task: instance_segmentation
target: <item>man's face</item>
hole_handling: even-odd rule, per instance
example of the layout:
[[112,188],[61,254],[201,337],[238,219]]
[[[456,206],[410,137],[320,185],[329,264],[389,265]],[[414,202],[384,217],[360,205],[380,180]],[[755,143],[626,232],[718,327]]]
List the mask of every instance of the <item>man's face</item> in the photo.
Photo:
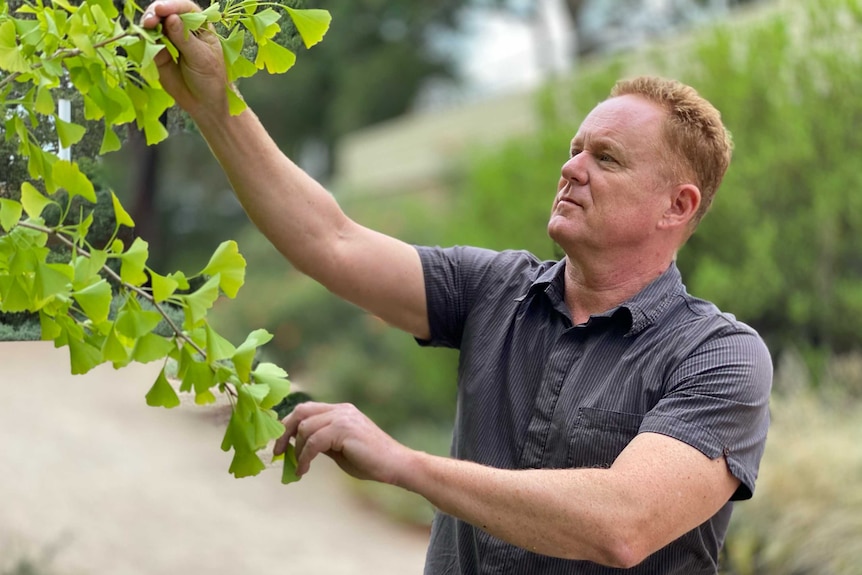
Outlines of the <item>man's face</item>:
[[603,101],[586,117],[571,144],[571,157],[563,166],[548,226],[548,234],[570,255],[584,249],[591,251],[613,249],[634,250],[648,246],[647,240],[657,231],[656,224],[670,203],[671,182],[665,177],[667,153],[662,134],[662,126],[667,114],[660,107],[639,96],[627,95]]

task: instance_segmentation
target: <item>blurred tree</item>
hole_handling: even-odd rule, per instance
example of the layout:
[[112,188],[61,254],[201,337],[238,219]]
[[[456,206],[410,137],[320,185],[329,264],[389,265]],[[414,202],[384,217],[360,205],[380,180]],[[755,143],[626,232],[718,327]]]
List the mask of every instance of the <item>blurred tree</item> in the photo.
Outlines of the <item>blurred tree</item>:
[[271,133],[290,156],[298,160],[314,175],[326,179],[335,163],[335,143],[344,134],[403,114],[409,110],[426,81],[436,77],[452,77],[452,54],[433,49],[432,38],[436,33],[457,30],[458,12],[472,0],[446,0],[439,2],[416,2],[409,0],[331,0],[324,5],[334,17],[326,41],[315,47],[313,57],[300,58],[289,75],[246,82],[242,88],[245,97],[265,120]]

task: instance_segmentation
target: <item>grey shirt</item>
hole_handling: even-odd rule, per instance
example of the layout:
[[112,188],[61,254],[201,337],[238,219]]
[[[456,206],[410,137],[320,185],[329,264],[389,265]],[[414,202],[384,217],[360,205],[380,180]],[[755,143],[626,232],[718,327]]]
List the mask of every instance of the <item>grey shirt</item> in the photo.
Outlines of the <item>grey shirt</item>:
[[[451,456],[504,469],[608,467],[638,432],[661,433],[687,443],[713,459],[725,455],[730,471],[742,482],[732,499],[751,498],[769,423],[768,402],[773,370],[768,350],[756,332],[710,303],[688,295],[675,265],[623,305],[591,317],[585,324],[574,325],[563,298],[565,262],[540,261],[527,252],[501,252],[465,247],[447,249],[418,247],[424,270],[431,338],[419,343],[460,349],[457,409]],[[473,526],[438,512],[433,523],[425,574],[503,574],[507,575],[604,574],[621,572],[589,562],[565,560],[536,554],[506,543]],[[714,574],[733,505],[729,501],[713,518],[657,552],[626,574]]]

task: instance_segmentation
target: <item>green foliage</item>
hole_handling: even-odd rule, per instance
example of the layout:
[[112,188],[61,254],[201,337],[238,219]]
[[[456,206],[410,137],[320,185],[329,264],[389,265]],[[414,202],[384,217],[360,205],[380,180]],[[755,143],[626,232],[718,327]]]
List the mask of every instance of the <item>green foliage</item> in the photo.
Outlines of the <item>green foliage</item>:
[[862,182],[856,163],[862,139],[854,127],[862,118],[862,106],[855,96],[861,88],[859,32],[862,20],[858,1],[812,1],[806,2],[750,29],[741,43],[737,32],[722,28],[698,47],[704,68],[692,71],[691,78],[718,106],[735,137],[736,148],[733,163],[714,208],[687,249],[682,264],[689,277],[692,289],[750,320],[770,338],[773,347],[813,345],[844,352],[860,343],[862,302],[862,259],[858,239],[862,233],[862,203],[854,191]]
[[[176,361],[180,392],[193,393],[198,404],[215,402],[214,391],[228,394],[234,409],[221,448],[235,452],[229,471],[238,477],[257,474],[265,467],[257,452],[284,432],[273,409],[290,392],[286,372],[272,363],[253,363],[258,348],[273,338],[266,330],[255,330],[237,347],[211,328],[206,315],[220,297],[234,298],[245,279],[245,262],[234,241],[223,242],[200,271],[192,276],[178,271],[163,276],[148,266],[148,244],[141,237],[121,238],[120,228],[133,228],[134,222],[112,191],[103,192],[100,203],[96,187],[79,163],[59,158],[43,140],[46,126],[54,127],[52,137],[68,148],[83,139],[88,127],[55,117],[54,92],[67,82],[82,96],[86,119],[103,123],[102,155],[121,145],[113,127],[134,122],[152,145],[168,136],[160,118],[173,101],[160,87],[153,57],[164,48],[176,57],[176,50],[159,30],[147,31],[135,24],[142,10],[131,0],[124,2],[122,17],[110,0],[86,0],[74,6],[59,0],[50,5],[24,2],[13,12],[5,0],[0,0],[0,118],[4,119],[6,141],[15,143],[18,156],[27,159],[27,176],[16,193],[0,196],[0,313],[38,315],[41,337],[69,347],[72,373],[81,374],[106,361],[118,369],[131,362]],[[275,42],[281,14],[252,0],[212,4],[202,12],[182,15],[188,34],[208,24],[221,40],[230,79],[252,75],[259,69],[281,74],[293,64],[293,53]],[[285,9],[308,47],[318,42],[329,27],[328,12]],[[180,399],[163,369],[145,398],[149,406],[176,407]],[[96,210],[110,205],[112,229],[91,233]],[[243,55],[247,30],[257,51],[253,62]],[[245,105],[227,85],[233,114],[242,110]],[[288,480],[295,463],[286,458],[284,478]],[[50,244],[63,246],[52,253]]]

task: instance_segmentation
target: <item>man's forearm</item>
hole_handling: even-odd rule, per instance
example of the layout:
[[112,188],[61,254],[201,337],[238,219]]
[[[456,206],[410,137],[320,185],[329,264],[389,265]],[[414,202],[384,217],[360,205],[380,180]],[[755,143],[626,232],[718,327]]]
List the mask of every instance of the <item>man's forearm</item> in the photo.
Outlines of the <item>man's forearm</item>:
[[412,452],[409,464],[402,466],[393,480],[396,484],[422,495],[440,510],[468,522],[512,544],[543,554],[572,559],[584,559],[615,567],[631,567],[713,516],[730,499],[740,482],[730,473],[725,458],[710,459],[694,448],[674,438],[654,433],[641,433],[628,445],[609,468],[502,470],[467,462]]
[[561,470],[503,470],[457,460],[416,453],[408,471],[398,477],[398,485],[421,495],[443,512],[463,520],[509,543],[537,553],[564,558],[588,560],[610,566],[627,567],[635,551],[627,548],[630,537],[626,532],[627,526],[632,524],[631,509],[622,498],[611,474],[605,469]]

